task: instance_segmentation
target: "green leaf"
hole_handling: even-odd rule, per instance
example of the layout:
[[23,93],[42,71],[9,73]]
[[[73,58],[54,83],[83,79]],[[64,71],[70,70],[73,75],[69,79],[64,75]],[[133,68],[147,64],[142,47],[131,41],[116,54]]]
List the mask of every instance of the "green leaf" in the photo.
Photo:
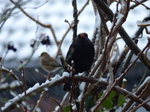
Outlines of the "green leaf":
[[126,97],[120,94],[119,97],[117,106],[119,107],[123,105],[126,101],[125,100]]
[[[117,93],[115,91],[111,91],[108,97],[106,97],[106,99],[102,102],[102,106],[106,108],[107,109],[112,109],[113,108],[113,104],[112,99],[115,95]],[[119,95],[118,102],[119,103],[115,106],[118,107],[122,106],[125,102],[125,97],[123,95]]]
[[112,99],[115,94],[115,91],[111,91],[108,97],[105,97],[107,98],[103,101],[102,106],[106,108],[107,109],[111,109],[113,104]]
[[68,104],[65,108],[64,106],[64,110],[63,108],[64,112],[70,112],[70,106]]
[[95,104],[93,100],[93,95],[89,95],[86,100],[85,104],[85,108],[90,108],[95,105]]

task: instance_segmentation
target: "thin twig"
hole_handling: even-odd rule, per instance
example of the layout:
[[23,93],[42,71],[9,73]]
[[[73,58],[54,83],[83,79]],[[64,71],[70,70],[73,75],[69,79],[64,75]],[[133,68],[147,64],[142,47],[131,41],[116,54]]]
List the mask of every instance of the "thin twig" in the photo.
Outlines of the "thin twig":
[[130,9],[134,9],[136,7],[140,5],[143,5],[146,9],[150,9],[149,7],[148,7],[144,4],[143,3],[149,0],[143,0],[139,1],[131,1],[135,3],[134,5],[130,6]]
[[50,99],[57,103],[60,108],[62,112],[64,112],[63,108],[62,107],[59,102],[55,99],[51,97],[50,98]]
[[148,99],[142,102],[142,103],[135,107],[131,110],[130,111],[130,112],[134,112],[144,104],[148,103],[150,100],[150,99]]
[[80,104],[80,112],[83,112],[84,110],[84,103],[86,102],[84,102],[88,94],[85,93],[87,92],[89,83],[85,83],[84,89],[82,93],[80,94],[82,94],[82,98]]
[[64,96],[62,101],[61,102],[59,108],[55,108],[55,111],[58,112],[59,112],[61,108],[64,104],[68,98],[70,94],[70,92],[67,92]]
[[41,104],[45,94],[45,90],[44,92],[43,90],[38,101],[37,102],[36,106],[34,108],[33,112],[37,112],[37,109]]
[[[25,76],[24,67],[21,68],[22,73],[21,74],[23,81],[23,91],[25,95],[25,97],[27,96],[26,89],[26,80]],[[27,112],[27,107],[24,107],[25,111],[26,112]],[[20,63],[22,64],[24,62],[21,61]],[[25,99],[25,100],[26,100],[27,99]]]
[[77,36],[77,31],[78,19],[77,8],[77,4],[76,0],[72,0],[73,12],[74,24],[72,28],[73,28],[73,39],[74,41]]
[[[24,70],[23,66],[22,68],[21,71],[22,69],[22,74],[21,74],[23,81],[23,90],[25,94],[26,97],[26,80]],[[22,60],[21,63],[23,63]]]
[[[73,23],[72,21],[71,23],[66,31],[61,39],[59,43],[57,52],[55,58],[55,60],[58,56],[61,50],[61,47],[64,40],[69,31],[72,29]],[[85,8],[89,3],[90,0],[86,0],[88,1],[85,3],[80,11],[78,11],[78,17],[80,15]]]
[[42,26],[42,27],[49,28],[51,27],[51,25],[47,25],[40,22],[32,17],[26,12],[25,13],[24,9],[22,9],[20,5],[12,0],[10,0],[13,4],[17,6],[17,8],[18,8],[28,17],[35,22]]

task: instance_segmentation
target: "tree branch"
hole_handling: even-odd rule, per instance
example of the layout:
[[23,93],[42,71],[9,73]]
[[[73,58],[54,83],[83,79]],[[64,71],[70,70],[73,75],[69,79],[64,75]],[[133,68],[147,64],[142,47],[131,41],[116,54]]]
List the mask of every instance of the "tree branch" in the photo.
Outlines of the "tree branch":
[[[20,94],[12,99],[11,99],[2,107],[1,107],[0,111],[2,112],[6,112],[10,111],[15,108],[17,103],[19,103],[26,98],[28,98],[33,96],[38,93],[43,91],[46,88],[53,87],[61,84],[67,82],[71,81],[71,77],[67,76],[63,76],[61,77],[58,75],[56,75],[51,81],[47,80],[46,82],[41,84],[40,86],[39,83],[35,84],[33,87],[28,89],[26,93],[26,97],[24,93]],[[88,83],[100,85],[102,87],[107,87],[108,85],[108,83],[99,79],[98,79],[91,77],[92,78],[80,76],[75,76],[74,79],[75,82],[88,82]],[[143,100],[139,98],[131,93],[117,86],[114,86],[113,89],[114,90],[120,94],[121,94],[129,98],[139,104],[144,102],[143,101]],[[145,103],[145,104],[141,105],[147,110],[150,111],[150,105],[149,105]]]

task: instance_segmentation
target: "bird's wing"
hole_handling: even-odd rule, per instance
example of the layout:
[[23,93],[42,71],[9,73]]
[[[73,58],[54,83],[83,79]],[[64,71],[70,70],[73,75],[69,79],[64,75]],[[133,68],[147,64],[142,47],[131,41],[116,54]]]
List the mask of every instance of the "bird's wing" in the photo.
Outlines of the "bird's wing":
[[67,53],[65,62],[69,62],[68,63],[73,59],[73,54],[75,50],[73,46],[73,44],[72,44],[69,49]]
[[48,59],[42,61],[42,63],[46,66],[57,67],[61,66],[56,60],[52,60],[48,62],[47,60]]
[[51,61],[50,64],[52,67],[61,67],[61,65],[56,61]]

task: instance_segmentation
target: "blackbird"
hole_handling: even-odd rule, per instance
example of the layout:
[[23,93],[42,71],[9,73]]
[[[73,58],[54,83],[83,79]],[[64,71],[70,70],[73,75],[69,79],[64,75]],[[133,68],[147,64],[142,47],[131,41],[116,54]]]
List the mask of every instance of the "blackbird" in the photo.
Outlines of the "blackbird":
[[[88,37],[88,34],[84,33],[80,33],[77,37],[76,39],[70,46],[66,56],[65,62],[71,66],[71,63],[72,61],[74,66],[73,66],[75,70],[74,74],[76,74],[84,72],[88,72],[93,62],[94,54],[95,54],[94,47],[93,43],[92,43]],[[71,90],[71,83],[65,83],[64,87],[64,91],[68,91]],[[70,72],[66,66],[65,67],[65,71]]]

